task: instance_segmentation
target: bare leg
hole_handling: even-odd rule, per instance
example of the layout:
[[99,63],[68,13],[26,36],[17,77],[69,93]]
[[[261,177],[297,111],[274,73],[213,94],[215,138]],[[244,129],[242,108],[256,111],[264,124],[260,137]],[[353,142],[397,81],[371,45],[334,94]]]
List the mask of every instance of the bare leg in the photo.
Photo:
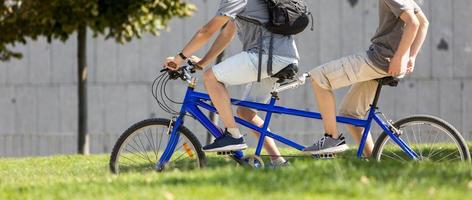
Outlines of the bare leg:
[[[357,127],[351,125],[347,125],[346,127],[353,137],[357,144],[359,144],[364,130],[363,128]],[[374,145],[373,140],[371,134],[369,134],[368,138],[367,138],[364,150],[364,156],[369,157],[373,154],[372,153]]]
[[[242,118],[250,122],[259,127],[262,127],[264,122],[260,117],[255,114],[257,113],[249,109],[241,107],[240,106],[237,110],[238,115]],[[264,148],[268,153],[270,156],[271,154],[270,159],[273,160],[280,158],[281,156],[280,152],[276,145],[274,140],[271,138],[266,137],[265,141],[264,142]],[[257,137],[259,137],[259,133],[254,131],[250,132]]]
[[318,107],[323,119],[323,123],[325,131],[329,134],[336,138],[338,137],[338,133],[336,125],[336,104],[334,95],[332,91],[320,87],[316,81],[312,79],[312,87],[317,101]]
[[[373,100],[378,83],[374,80],[372,81],[368,81],[357,83],[352,85],[349,91],[344,98],[340,106],[340,115],[354,118],[363,119],[367,113]],[[347,128],[357,143],[359,145],[364,129],[359,127],[348,125]],[[364,150],[364,156],[370,157],[372,153],[374,145],[371,135],[369,133]]]
[[220,117],[223,123],[226,128],[237,128],[233,115],[232,110],[229,93],[224,85],[217,80],[213,73],[212,68],[204,73],[204,81],[205,87],[208,92],[212,102],[217,110]]

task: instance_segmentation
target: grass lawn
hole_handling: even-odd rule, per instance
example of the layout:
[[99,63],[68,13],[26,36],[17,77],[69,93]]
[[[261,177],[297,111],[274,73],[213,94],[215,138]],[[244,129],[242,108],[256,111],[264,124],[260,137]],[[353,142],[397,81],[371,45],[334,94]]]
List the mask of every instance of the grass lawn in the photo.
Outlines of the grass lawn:
[[308,158],[291,159],[291,167],[275,170],[269,169],[257,170],[240,167],[236,167],[233,161],[225,161],[225,157],[210,156],[206,169],[189,171],[177,171],[161,173],[132,173],[113,175],[108,170],[108,155],[85,156],[64,156],[12,159],[0,159],[0,200],[19,199],[442,199],[470,199],[472,195],[472,165],[468,163],[392,162],[379,162],[358,160],[352,151],[341,157],[331,160],[316,160]]

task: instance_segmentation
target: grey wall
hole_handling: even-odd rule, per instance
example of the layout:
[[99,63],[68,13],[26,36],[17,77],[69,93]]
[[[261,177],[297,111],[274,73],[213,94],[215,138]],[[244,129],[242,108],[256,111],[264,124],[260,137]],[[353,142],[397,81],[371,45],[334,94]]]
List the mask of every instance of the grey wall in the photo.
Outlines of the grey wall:
[[[77,114],[76,75],[76,43],[74,35],[66,44],[54,41],[50,45],[43,39],[28,42],[26,46],[17,46],[16,49],[24,53],[23,60],[0,63],[0,156],[48,155],[53,154],[74,153],[76,148]],[[199,26],[215,13],[218,0],[193,0],[200,10],[192,17],[184,20],[174,20],[171,24],[168,32],[164,32],[158,37],[148,36],[125,45],[119,45],[111,41],[89,37],[88,43],[89,73],[89,129],[91,137],[93,153],[109,153],[119,134],[133,123],[149,117],[169,117],[158,109],[150,94],[150,86],[152,79],[156,76],[163,58],[178,52]],[[462,131],[467,139],[472,139],[472,103],[471,99],[472,95],[472,52],[472,23],[472,0],[425,0],[423,8],[431,20],[431,30],[418,61],[415,73],[404,81],[397,89],[385,89],[381,100],[382,110],[394,119],[416,113],[423,113],[437,115],[449,121]],[[307,31],[297,38],[302,59],[301,69],[305,71],[330,60],[366,49],[375,30],[377,19],[377,0],[309,0],[310,8],[314,14],[316,31]],[[312,141],[313,136],[320,135],[322,126],[319,122],[287,117],[276,116],[272,129],[277,130],[299,141]],[[280,104],[305,109],[316,110],[313,96],[308,86],[283,94]],[[190,119],[186,123],[202,140],[205,133],[204,129]],[[180,97],[186,86],[180,82],[176,82],[171,87],[173,96]],[[236,40],[228,51],[227,55],[235,54],[239,48]],[[241,87],[231,87],[231,93],[236,97],[241,95],[242,91]],[[339,98],[344,94],[345,89],[336,93]]]

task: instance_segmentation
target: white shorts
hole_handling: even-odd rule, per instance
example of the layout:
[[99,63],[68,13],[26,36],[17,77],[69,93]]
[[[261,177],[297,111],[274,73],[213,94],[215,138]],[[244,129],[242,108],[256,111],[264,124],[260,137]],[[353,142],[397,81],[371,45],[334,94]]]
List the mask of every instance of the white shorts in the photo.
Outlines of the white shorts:
[[[257,83],[258,67],[258,63],[259,53],[254,53],[242,52],[225,60],[212,68],[214,75],[218,81],[227,85],[239,85],[246,84],[246,88],[242,99],[248,101],[263,103],[267,103],[271,96],[270,92],[273,88],[277,80],[267,75],[267,55],[263,55],[262,66],[261,81]],[[298,59],[273,55],[273,74],[274,74],[293,63],[298,64]]]

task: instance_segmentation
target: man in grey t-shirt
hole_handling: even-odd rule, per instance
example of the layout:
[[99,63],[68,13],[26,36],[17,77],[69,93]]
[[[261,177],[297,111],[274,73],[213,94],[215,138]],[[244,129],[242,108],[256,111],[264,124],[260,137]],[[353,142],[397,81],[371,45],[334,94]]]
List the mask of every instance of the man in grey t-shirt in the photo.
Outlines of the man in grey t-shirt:
[[[269,19],[268,8],[265,1],[253,0],[221,0],[216,16],[211,19],[209,23],[199,30],[178,56],[168,58],[165,65],[168,69],[177,70],[170,66],[177,66],[177,69],[184,60],[205,45],[214,33],[223,28],[215,42],[205,56],[200,60],[193,60],[202,68],[210,64],[226,47],[237,33],[242,43],[243,51],[225,60],[204,73],[205,86],[226,128],[224,134],[213,143],[204,147],[203,151],[231,151],[244,149],[247,147],[235,122],[231,108],[230,97],[224,85],[237,85],[246,84],[246,91],[243,100],[265,103],[270,99],[270,92],[276,81],[267,74],[266,70],[262,70],[260,82],[256,82],[258,74],[259,52],[263,53],[262,60],[264,69],[269,56],[267,56],[271,34],[265,28],[241,19],[240,17],[266,23]],[[293,37],[274,34],[273,45],[273,63],[272,68],[274,74],[291,64],[298,63],[298,52]],[[263,125],[263,120],[257,116],[255,111],[239,107],[237,113],[243,118],[259,126]],[[279,164],[284,162],[272,139],[266,138],[264,147]],[[262,49],[260,45],[262,40]]]
[[[400,76],[413,72],[416,58],[427,35],[428,20],[417,4],[412,0],[379,0],[379,26],[376,33],[372,39],[372,44],[368,51],[339,59],[323,65],[311,71],[313,88],[323,120],[326,135],[305,150],[315,153],[335,153],[345,151],[347,146],[342,135],[338,133],[336,125],[336,117],[335,102],[332,90],[351,85],[351,89],[344,98],[341,104],[339,114],[344,116],[363,119],[370,108],[378,83],[374,79],[390,76]],[[347,127],[357,142],[361,139],[363,129],[352,126]],[[369,134],[363,154],[369,158],[373,149],[373,141]]]

